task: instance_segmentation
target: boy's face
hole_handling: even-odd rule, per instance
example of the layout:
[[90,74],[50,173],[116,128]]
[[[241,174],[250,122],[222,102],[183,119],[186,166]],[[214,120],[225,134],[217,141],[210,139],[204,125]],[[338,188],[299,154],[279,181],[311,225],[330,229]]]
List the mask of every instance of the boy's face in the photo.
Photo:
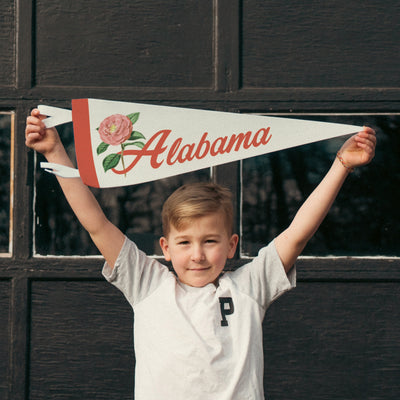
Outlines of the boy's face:
[[222,215],[218,213],[213,213],[193,220],[187,226],[178,231],[174,226],[171,226],[168,238],[162,237],[160,243],[165,259],[172,262],[173,267],[181,282],[194,287],[202,287],[210,283],[215,282],[225,266],[226,260],[234,256],[239,237],[236,235],[229,236],[226,229]]

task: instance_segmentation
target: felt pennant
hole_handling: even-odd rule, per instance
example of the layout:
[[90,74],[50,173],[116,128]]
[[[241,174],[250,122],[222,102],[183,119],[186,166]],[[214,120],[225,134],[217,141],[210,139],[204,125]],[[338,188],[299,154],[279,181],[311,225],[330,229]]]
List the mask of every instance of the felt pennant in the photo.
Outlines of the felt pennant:
[[78,170],[51,163],[41,163],[46,170],[62,177],[75,177],[80,176],[84,183],[90,186],[104,188],[131,185],[159,179],[268,153],[305,144],[359,132],[363,127],[349,125],[285,118],[212,111],[93,99],[72,99],[72,111],[45,106],[39,106],[39,112],[50,117],[44,120],[47,127],[73,120],[73,126]]

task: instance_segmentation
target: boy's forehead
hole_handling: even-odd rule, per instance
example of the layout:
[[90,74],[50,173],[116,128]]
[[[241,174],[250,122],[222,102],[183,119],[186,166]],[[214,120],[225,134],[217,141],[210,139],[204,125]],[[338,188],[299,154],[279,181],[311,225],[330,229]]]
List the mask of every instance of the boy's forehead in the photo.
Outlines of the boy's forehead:
[[188,230],[192,228],[196,229],[197,227],[202,226],[216,231],[222,234],[228,231],[228,227],[226,226],[225,219],[221,213],[214,212],[204,215],[181,219],[176,225],[171,220],[169,223],[169,229],[170,233],[178,234]]

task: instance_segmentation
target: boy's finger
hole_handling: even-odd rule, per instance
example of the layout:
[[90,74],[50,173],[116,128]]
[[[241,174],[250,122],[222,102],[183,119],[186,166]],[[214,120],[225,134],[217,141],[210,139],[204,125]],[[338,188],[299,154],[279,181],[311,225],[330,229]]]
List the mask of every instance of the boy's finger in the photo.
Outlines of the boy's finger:
[[41,127],[36,124],[27,124],[25,131],[28,134],[32,132],[36,132],[37,133],[41,132]]
[[37,124],[40,120],[35,116],[28,116],[26,120],[27,122],[27,124],[36,125],[37,125]]
[[372,141],[374,144],[377,141],[375,131],[372,133],[365,131],[361,131],[363,132],[359,132],[356,136],[357,141],[358,140],[362,138]]
[[31,114],[29,115],[37,117],[41,114],[40,113],[39,109],[35,108],[31,110]]
[[363,126],[363,131],[361,132],[368,132],[366,133],[371,134],[375,136],[376,134],[375,130],[367,126]]
[[34,108],[31,112],[31,115],[35,117],[41,119],[39,120],[43,120],[47,118],[47,116],[40,113],[40,110],[38,108]]
[[362,143],[367,145],[373,147],[376,145],[376,137],[372,135],[362,135],[364,136],[359,135],[355,138],[358,144]]
[[37,126],[40,130],[45,129],[45,125],[44,124],[39,117],[35,116],[28,116],[26,122],[27,120],[27,125]]
[[33,142],[40,138],[41,137],[40,133],[36,132],[29,132],[31,133],[27,133],[26,138],[26,142],[29,143]]

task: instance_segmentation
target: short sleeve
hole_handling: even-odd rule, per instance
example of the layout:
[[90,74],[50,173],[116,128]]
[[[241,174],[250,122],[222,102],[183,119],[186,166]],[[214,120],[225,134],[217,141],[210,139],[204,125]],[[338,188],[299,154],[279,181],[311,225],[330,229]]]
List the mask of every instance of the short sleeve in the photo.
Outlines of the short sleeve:
[[287,275],[273,240],[269,245],[261,249],[256,257],[251,261],[230,274],[231,278],[238,287],[238,289],[254,299],[260,306],[266,310],[270,304],[283,294],[296,286],[296,267],[294,266]]
[[132,307],[144,299],[158,287],[164,279],[171,275],[169,269],[155,259],[149,257],[143,252],[137,248],[136,244],[126,237],[113,269],[106,261],[104,265],[102,273],[106,280],[111,283],[123,293]]

